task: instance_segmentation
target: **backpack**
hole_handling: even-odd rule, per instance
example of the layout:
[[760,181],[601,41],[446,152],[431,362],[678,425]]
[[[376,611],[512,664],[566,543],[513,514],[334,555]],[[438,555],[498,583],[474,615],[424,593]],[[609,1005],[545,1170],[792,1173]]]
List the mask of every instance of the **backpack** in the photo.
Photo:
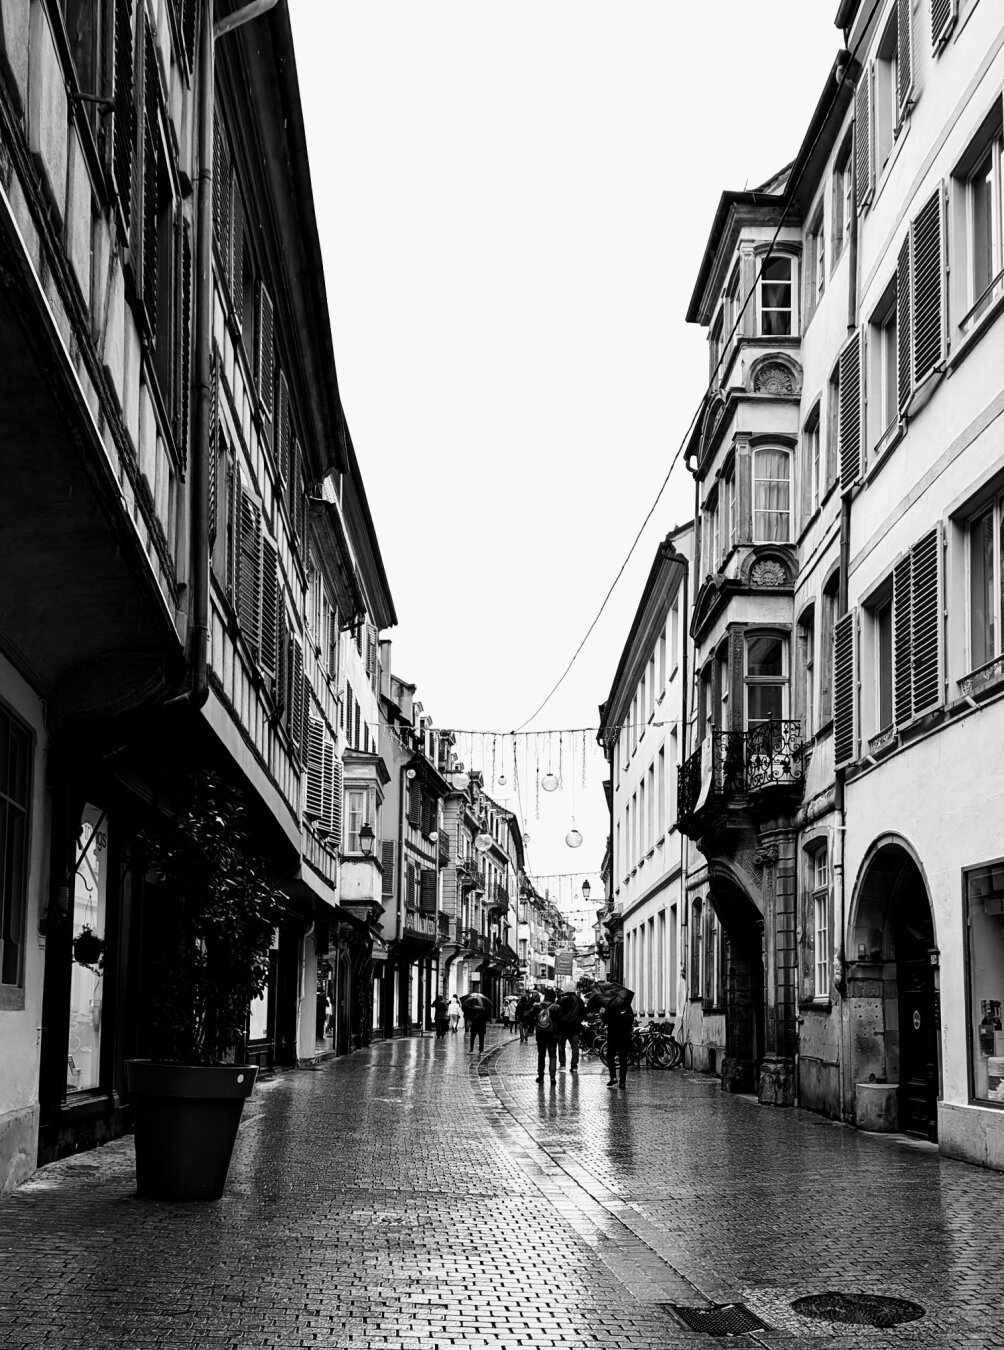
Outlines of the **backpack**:
[[536,1027],[537,1031],[551,1034],[557,1030],[557,1016],[555,1005],[545,1003],[536,1011]]

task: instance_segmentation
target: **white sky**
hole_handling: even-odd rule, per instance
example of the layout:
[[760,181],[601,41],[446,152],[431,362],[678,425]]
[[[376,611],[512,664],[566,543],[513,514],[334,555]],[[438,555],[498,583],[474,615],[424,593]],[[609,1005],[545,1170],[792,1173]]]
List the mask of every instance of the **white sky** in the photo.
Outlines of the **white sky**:
[[[603,0],[291,0],[296,52],[340,386],[397,612],[392,661],[439,726],[503,730],[523,723],[554,684],[589,626],[665,476],[707,381],[705,334],[684,319],[720,192],[758,184],[794,157],[840,42],[833,0]],[[693,481],[680,466],[595,632],[563,685],[533,727],[596,726],[659,539],[693,512]],[[598,870],[607,832],[602,759],[592,733],[585,792],[577,761],[575,815],[584,845],[574,852],[563,843],[572,815],[567,741],[564,792],[543,797],[538,821],[532,783],[522,792],[530,864],[535,873],[588,872],[599,900]]]

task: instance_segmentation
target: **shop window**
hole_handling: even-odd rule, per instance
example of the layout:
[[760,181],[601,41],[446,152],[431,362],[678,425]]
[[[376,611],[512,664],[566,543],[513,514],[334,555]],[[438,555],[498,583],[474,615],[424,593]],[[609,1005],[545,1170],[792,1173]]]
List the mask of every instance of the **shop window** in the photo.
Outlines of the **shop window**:
[[787,660],[787,644],[783,638],[768,634],[755,634],[747,637],[745,649],[746,663],[745,680],[746,702],[746,727],[751,728],[769,720],[780,721],[786,717],[788,683]]
[[4,986],[19,987],[23,985],[30,815],[32,737],[29,729],[0,708],[0,765],[3,771],[0,777],[0,836],[5,840],[0,885],[0,995]]
[[1002,578],[1002,557],[1004,553],[1004,496],[999,496],[971,521],[968,528],[968,565],[970,604],[969,623],[970,645],[970,668],[975,669],[993,660],[1002,654],[1001,638],[1004,585]]
[[792,336],[797,332],[797,313],[795,305],[796,287],[796,262],[792,257],[782,254],[768,256],[763,262],[757,289],[757,305],[758,335],[764,337]]
[[971,1039],[972,1095],[975,1100],[1004,1104],[1004,1023],[1001,1018],[1004,1001],[1004,860],[969,870],[965,875],[965,903],[968,938],[968,968]]
[[814,852],[811,859],[812,875],[813,943],[814,997],[818,999],[828,999],[830,994],[830,962],[829,957],[830,935],[830,879],[828,851],[825,844]]
[[753,457],[754,510],[753,514],[754,542],[789,542],[791,537],[791,517],[790,452],[781,448],[757,449]]
[[67,1095],[99,1087],[102,1034],[103,975],[98,956],[88,952],[86,945],[91,936],[101,945],[105,941],[109,874],[108,827],[105,813],[89,803],[83,810],[76,846],[76,866],[73,882],[72,929],[76,958],[71,965],[66,1089]]

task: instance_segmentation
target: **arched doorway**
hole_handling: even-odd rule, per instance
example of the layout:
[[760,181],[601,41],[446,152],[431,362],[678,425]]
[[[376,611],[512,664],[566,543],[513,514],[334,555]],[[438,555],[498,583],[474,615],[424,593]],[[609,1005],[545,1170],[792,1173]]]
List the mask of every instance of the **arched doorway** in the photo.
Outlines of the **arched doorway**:
[[940,1077],[938,1059],[940,1011],[936,981],[938,950],[928,889],[918,862],[905,841],[889,837],[873,846],[859,874],[849,941],[847,994],[851,1028],[851,1067],[854,1082],[886,1082],[897,1087],[898,1129],[915,1136],[936,1140]]
[[765,994],[763,948],[763,918],[754,902],[730,880],[716,875],[709,897],[724,933],[726,1028],[726,1045],[721,1067],[723,1087],[732,1092],[758,1092],[760,1066],[765,1053]]

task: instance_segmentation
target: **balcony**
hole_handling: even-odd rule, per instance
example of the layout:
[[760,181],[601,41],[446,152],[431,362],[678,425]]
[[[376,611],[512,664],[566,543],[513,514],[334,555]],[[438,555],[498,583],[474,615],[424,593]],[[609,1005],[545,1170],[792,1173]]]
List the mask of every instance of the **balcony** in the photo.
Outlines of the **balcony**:
[[489,907],[489,914],[500,915],[507,913],[510,905],[510,897],[506,888],[496,883],[491,903]]
[[473,859],[459,859],[457,863],[457,871],[458,879],[461,889],[477,889],[484,890],[485,884],[483,871]]
[[454,922],[448,914],[441,912],[438,916],[438,922],[439,936],[442,941],[449,942],[454,931]]
[[450,858],[450,838],[445,830],[440,830],[438,840],[438,855],[441,866],[448,865]]
[[403,927],[403,936],[407,939],[416,940],[430,943],[435,943],[437,935],[437,920],[435,914],[424,914],[416,909],[409,907],[405,912]]
[[681,831],[693,838],[699,838],[728,806],[748,809],[759,815],[793,809],[801,798],[804,782],[804,752],[800,720],[770,721],[757,725],[746,731],[725,731],[715,727],[705,742],[678,770],[678,814]]
[[469,948],[473,951],[482,953],[487,950],[487,939],[481,934],[475,930],[469,928],[464,931],[464,938],[463,945]]

